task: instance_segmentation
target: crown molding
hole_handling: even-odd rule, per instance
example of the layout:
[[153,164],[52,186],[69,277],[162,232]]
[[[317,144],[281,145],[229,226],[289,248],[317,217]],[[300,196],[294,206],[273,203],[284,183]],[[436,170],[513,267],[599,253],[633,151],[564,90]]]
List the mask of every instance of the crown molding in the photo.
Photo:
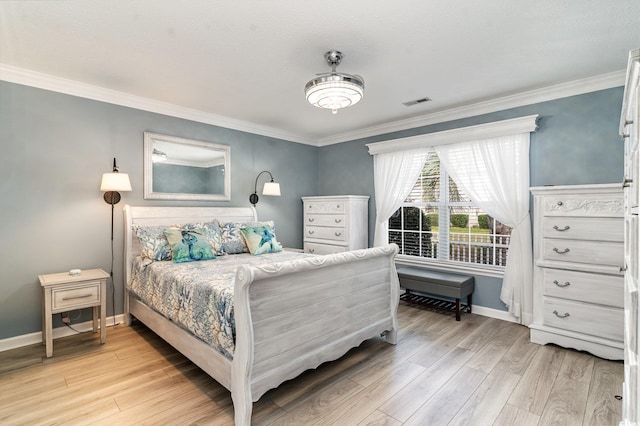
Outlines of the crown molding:
[[443,122],[475,116],[508,109],[625,85],[626,70],[619,71],[516,94],[405,119],[338,134],[329,137],[314,139],[282,130],[226,117],[101,87],[0,63],[0,80],[113,104],[213,125],[236,130],[313,146],[320,147]]
[[626,70],[622,70],[601,75],[516,94],[427,114],[411,118],[378,125],[350,132],[341,133],[330,137],[318,139],[318,146],[325,146],[348,141],[425,126],[504,110],[596,91],[623,86],[625,81]]
[[0,80],[61,93],[84,98],[132,108],[213,125],[226,128],[309,145],[317,146],[316,141],[312,139],[286,131],[226,117],[147,98],[105,88],[5,64],[0,63]]

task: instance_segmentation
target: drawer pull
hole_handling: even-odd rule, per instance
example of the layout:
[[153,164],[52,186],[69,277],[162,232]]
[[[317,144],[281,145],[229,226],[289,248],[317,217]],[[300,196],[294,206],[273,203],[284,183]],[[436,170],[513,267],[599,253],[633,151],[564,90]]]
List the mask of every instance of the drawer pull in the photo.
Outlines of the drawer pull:
[[308,233],[310,234],[314,234],[315,231],[313,230],[309,230]]
[[334,233],[336,237],[337,237],[341,236],[341,232],[336,232]]
[[622,272],[626,272],[627,268],[626,264],[625,266],[619,268],[619,272],[624,273]]
[[338,224],[342,222],[342,220],[340,219],[336,219],[334,220],[336,224]]
[[91,297],[94,296],[91,294],[86,294],[82,295],[67,297],[63,297],[62,300],[65,301],[79,299]]
[[561,318],[566,318],[570,316],[571,315],[567,312],[562,315],[559,314],[557,310],[556,312],[555,309],[553,312],[556,317]]
[[571,285],[570,281],[569,283],[568,281],[563,284],[560,283],[556,280],[554,280],[553,283],[557,286],[562,288],[567,287]]
[[562,251],[557,248],[556,249],[554,246],[553,251],[559,254],[564,254],[569,252],[571,250],[568,248],[566,248],[563,250]]
[[552,228],[556,230],[556,231],[563,232],[570,229],[570,226],[564,226],[562,229],[560,228],[556,225],[552,226],[554,227]]
[[315,219],[313,218],[308,218],[309,223],[310,222],[314,222]]
[[336,205],[336,209],[340,209],[341,207],[341,205]]
[[630,185],[633,181],[633,179],[625,178],[624,178],[622,182],[622,188],[625,188],[630,186]]
[[558,206],[562,206],[563,204],[563,202],[562,201],[558,201],[557,204]]
[[315,251],[315,249],[311,248],[308,249],[309,253],[314,253]]

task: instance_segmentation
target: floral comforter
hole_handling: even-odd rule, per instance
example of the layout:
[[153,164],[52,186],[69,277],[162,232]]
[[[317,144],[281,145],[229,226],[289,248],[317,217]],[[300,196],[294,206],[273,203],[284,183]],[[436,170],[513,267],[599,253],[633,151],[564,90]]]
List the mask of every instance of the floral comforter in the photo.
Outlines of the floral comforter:
[[257,256],[243,254],[220,256],[212,260],[176,264],[171,261],[154,261],[138,256],[134,261],[129,289],[146,304],[169,319],[173,321],[216,349],[231,360],[235,346],[235,329],[233,295],[236,270],[240,264],[262,265],[309,256],[299,253],[285,251]]

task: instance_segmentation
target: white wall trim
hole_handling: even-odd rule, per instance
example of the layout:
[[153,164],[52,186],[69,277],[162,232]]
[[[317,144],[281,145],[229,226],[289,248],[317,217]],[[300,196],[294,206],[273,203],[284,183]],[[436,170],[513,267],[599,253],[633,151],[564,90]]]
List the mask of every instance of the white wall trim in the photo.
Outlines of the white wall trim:
[[622,70],[601,75],[511,95],[426,114],[408,119],[391,122],[339,134],[317,140],[317,146],[325,146],[348,141],[430,125],[509,109],[562,98],[623,86],[625,79],[626,71]]
[[317,139],[310,138],[284,130],[273,128],[159,101],[34,71],[0,63],[0,80],[118,105],[251,133],[319,147],[443,122],[475,116],[508,109],[621,86],[625,84],[626,70],[618,71],[480,102],[447,109],[410,118],[391,122]]
[[[42,342],[42,334],[40,331],[26,334],[3,339],[0,339],[0,352],[1,352]],[[69,336],[77,333],[68,327],[63,326],[53,329],[53,339]],[[92,330],[93,324],[92,320],[80,323],[70,325],[80,332],[87,332]],[[115,321],[116,325],[124,323],[124,314],[119,315],[115,316]],[[114,323],[114,316],[106,318],[107,327],[112,327]],[[44,345],[43,347],[43,356],[45,352]],[[54,346],[54,353],[55,351],[55,344]]]
[[[472,305],[472,313],[475,314],[501,320],[515,323],[519,323],[516,317],[509,312],[477,305]],[[464,322],[464,314],[462,319]]]
[[368,144],[366,145],[369,149],[370,155],[422,148],[428,148],[433,146],[487,139],[503,136],[532,132],[537,129],[537,122],[539,115],[528,116],[499,121],[449,130],[425,134]]
[[310,145],[317,146],[316,141],[290,132],[201,111],[126,93],[38,72],[0,63],[0,80],[84,98],[185,119],[274,138]]

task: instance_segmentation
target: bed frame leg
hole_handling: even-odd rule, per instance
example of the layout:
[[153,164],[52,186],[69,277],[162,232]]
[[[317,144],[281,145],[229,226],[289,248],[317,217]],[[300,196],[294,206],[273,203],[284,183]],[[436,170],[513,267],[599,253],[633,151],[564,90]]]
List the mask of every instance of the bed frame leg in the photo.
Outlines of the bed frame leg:
[[234,411],[234,421],[236,426],[251,426],[252,407],[252,403],[251,398],[247,395],[238,395],[239,392],[232,392],[232,396]]
[[384,332],[384,337],[385,341],[391,344],[395,345],[397,342],[397,330],[395,327],[394,329]]

